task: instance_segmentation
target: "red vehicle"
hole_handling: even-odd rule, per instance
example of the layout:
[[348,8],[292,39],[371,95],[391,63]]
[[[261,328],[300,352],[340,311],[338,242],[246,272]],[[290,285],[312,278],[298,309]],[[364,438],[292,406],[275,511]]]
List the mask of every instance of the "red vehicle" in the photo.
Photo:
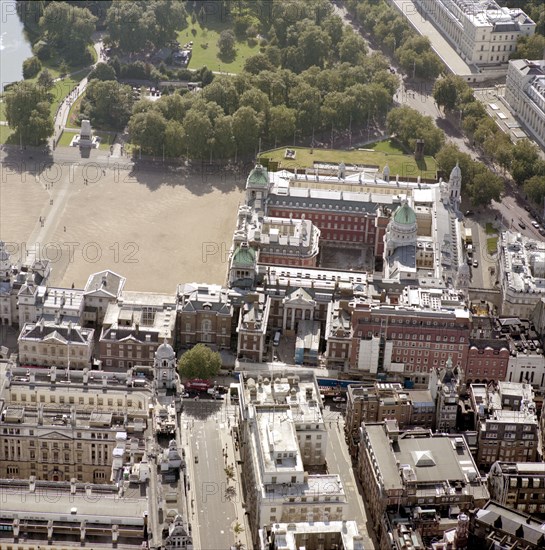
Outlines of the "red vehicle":
[[198,379],[194,379],[187,381],[184,385],[186,390],[197,391],[206,391],[213,386],[208,380]]

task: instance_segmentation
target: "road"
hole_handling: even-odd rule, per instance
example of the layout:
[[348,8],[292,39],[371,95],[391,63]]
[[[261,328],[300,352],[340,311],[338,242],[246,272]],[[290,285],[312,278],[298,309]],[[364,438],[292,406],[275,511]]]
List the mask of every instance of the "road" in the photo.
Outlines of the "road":
[[[224,401],[204,400],[195,401],[187,398],[184,402],[184,410],[182,416],[182,429],[187,429],[189,435],[188,446],[192,483],[190,491],[190,505],[194,513],[193,522],[197,529],[200,540],[199,548],[203,550],[212,550],[222,548],[228,548],[236,543],[233,527],[237,522],[244,526],[244,513],[241,502],[242,490],[238,475],[228,484],[235,487],[236,495],[231,501],[226,497],[227,477],[224,470],[227,465],[233,465],[237,472],[230,428],[234,423],[235,408]],[[239,535],[246,548],[251,548],[245,531]],[[227,447],[227,460],[223,454]]]
[[363,544],[364,548],[377,548],[375,541],[369,537],[374,531],[374,527],[368,520],[361,488],[355,477],[351,459],[348,452],[348,448],[345,441],[343,416],[337,409],[326,406],[323,413],[328,431],[328,440],[326,452],[326,457],[329,473],[339,475],[347,497],[348,505],[346,518],[356,521],[360,533],[364,538]]

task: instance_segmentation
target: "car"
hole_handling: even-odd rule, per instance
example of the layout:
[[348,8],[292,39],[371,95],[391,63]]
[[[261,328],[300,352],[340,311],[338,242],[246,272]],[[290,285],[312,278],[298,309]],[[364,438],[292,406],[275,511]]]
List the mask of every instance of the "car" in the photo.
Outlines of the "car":
[[520,221],[519,223],[518,221],[518,225],[522,230],[526,230],[527,228],[527,227],[524,223]]
[[333,401],[336,402],[340,403],[342,402],[346,402],[346,398],[341,396],[335,396],[337,397],[333,397]]
[[195,463],[198,463],[199,462],[198,455],[195,455],[194,460]]
[[538,230],[539,233],[543,236],[545,236],[545,228],[544,228],[540,226]]
[[474,211],[470,210],[468,210],[465,212],[465,216],[470,216],[474,215]]
[[534,220],[531,223],[532,226],[537,229],[540,227],[538,222]]
[[476,260],[474,260],[472,264],[473,268],[478,268],[478,261]]

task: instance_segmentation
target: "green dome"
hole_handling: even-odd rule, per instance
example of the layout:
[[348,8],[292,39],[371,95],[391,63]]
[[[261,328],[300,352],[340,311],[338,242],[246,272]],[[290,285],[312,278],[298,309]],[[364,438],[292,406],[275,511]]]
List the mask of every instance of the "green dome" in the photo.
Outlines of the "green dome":
[[254,250],[246,245],[247,246],[238,246],[234,253],[233,257],[232,264],[238,267],[253,267],[255,264],[255,259],[256,255]]
[[416,222],[416,215],[413,209],[409,206],[407,202],[403,203],[396,211],[394,215],[394,222],[401,225],[414,225]]
[[258,164],[250,173],[247,180],[247,186],[254,186],[267,187],[269,183],[269,179],[267,170],[263,166]]

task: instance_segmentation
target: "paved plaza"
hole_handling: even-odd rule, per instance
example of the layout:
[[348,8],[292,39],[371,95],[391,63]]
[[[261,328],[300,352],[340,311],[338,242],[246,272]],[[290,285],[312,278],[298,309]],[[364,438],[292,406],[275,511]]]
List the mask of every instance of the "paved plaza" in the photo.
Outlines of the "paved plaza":
[[127,290],[133,290],[174,293],[178,282],[193,282],[224,283],[230,243],[235,225],[237,206],[243,200],[242,191],[244,179],[241,175],[204,175],[200,170],[169,172],[161,168],[144,170],[137,167],[114,168],[98,163],[55,162],[46,170],[29,160],[23,173],[4,164],[0,184],[0,239],[8,243],[14,261],[47,256],[52,262],[53,271],[51,281],[52,285],[83,287],[90,273],[109,268],[127,277]]

